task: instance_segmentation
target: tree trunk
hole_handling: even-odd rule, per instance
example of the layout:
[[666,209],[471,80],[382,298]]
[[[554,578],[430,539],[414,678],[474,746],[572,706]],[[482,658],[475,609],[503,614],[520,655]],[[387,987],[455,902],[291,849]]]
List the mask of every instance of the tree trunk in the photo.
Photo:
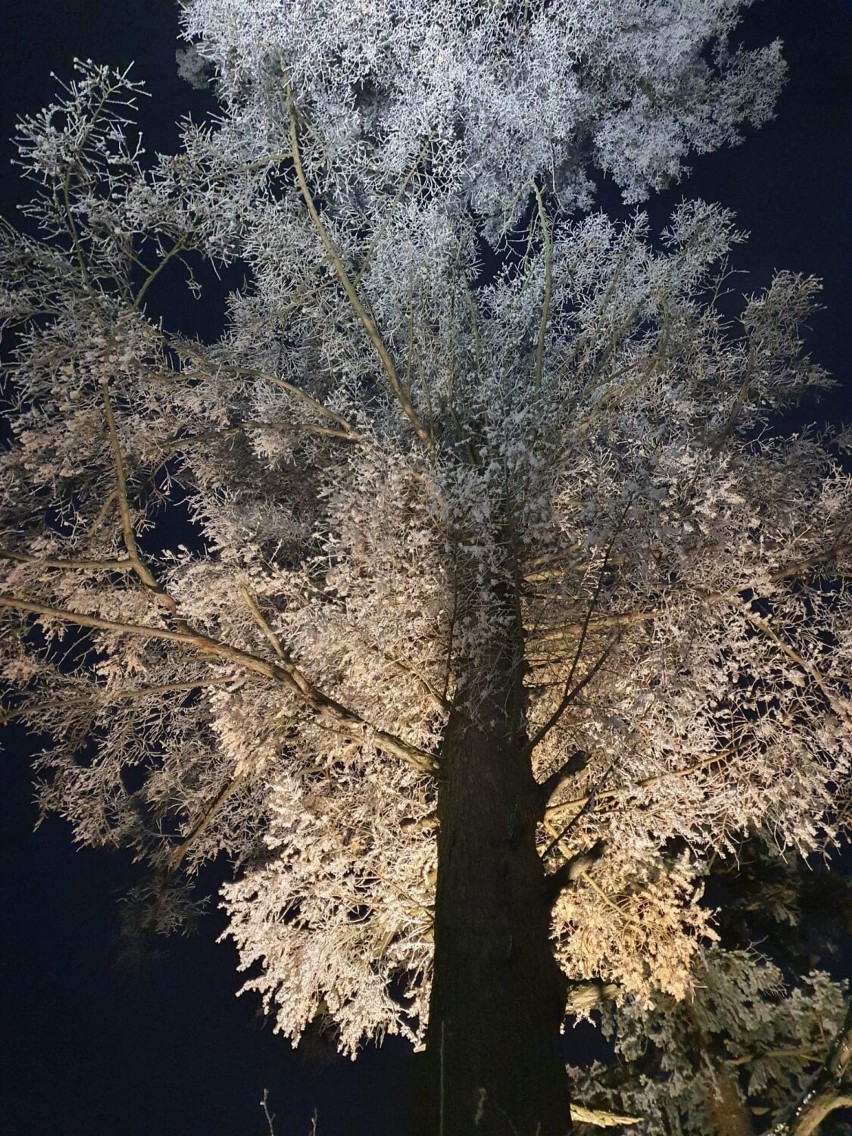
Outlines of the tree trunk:
[[740,1089],[735,1071],[726,1064],[718,1043],[703,1028],[693,1005],[688,1000],[684,1005],[685,1020],[692,1044],[693,1058],[692,1063],[696,1076],[702,1078],[706,1086],[707,1106],[712,1125],[712,1136],[755,1136],[751,1113]]
[[484,698],[472,683],[462,704],[450,716],[442,749],[438,799],[438,875],[435,914],[435,950],[426,1064],[427,1101],[421,1115],[421,1131],[429,1136],[562,1136],[571,1131],[568,1078],[559,1051],[559,1033],[565,1010],[567,983],[553,956],[550,941],[550,917],[542,864],[535,847],[536,799],[521,710],[523,694],[519,652],[496,650],[482,671],[491,688]]
[[708,1105],[717,1136],[754,1136],[754,1130],[751,1119],[751,1114],[746,1105],[740,1092],[735,1075],[720,1064],[714,1068],[712,1080],[709,1086],[709,1096]]

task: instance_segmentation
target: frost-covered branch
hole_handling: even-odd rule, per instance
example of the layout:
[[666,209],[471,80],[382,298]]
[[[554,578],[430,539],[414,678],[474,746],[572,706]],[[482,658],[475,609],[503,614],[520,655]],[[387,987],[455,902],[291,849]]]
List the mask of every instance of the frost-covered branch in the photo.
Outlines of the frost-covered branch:
[[118,622],[71,611],[51,608],[22,597],[0,595],[0,607],[35,614],[42,617],[63,621],[81,627],[182,644],[195,651],[220,658],[280,683],[295,694],[316,713],[319,719],[354,739],[361,739],[366,732],[374,736],[377,744],[423,773],[434,773],[437,767],[434,756],[381,729],[374,729],[359,715],[315,687],[295,665],[285,659],[274,664],[250,653],[196,632],[190,627],[180,630]]
[[431,448],[433,443],[429,433],[422,424],[400,380],[395,363],[384,341],[373,317],[364,305],[332,239],[320,216],[308,185],[301,159],[298,131],[298,117],[292,93],[288,92],[290,112],[290,135],[294,168],[298,185],[306,207],[333,267],[336,275],[379,358],[390,388],[418,438],[427,448]]

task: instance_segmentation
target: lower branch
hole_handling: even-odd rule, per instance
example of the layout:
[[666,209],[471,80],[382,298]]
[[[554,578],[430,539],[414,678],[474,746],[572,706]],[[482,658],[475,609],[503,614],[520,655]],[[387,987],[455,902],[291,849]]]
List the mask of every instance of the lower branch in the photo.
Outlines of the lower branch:
[[25,612],[89,628],[181,643],[191,650],[223,659],[278,682],[293,693],[316,713],[320,726],[328,722],[354,740],[364,740],[366,735],[372,735],[379,747],[399,758],[421,773],[436,773],[437,763],[433,755],[386,731],[374,727],[357,713],[315,687],[297,667],[284,660],[274,663],[190,629],[178,630],[118,622],[51,607],[16,596],[0,595],[0,607]]
[[551,906],[555,903],[561,892],[573,883],[600,859],[605,849],[605,841],[599,840],[589,849],[573,856],[563,864],[554,872],[544,878],[547,897]]
[[602,1109],[589,1109],[572,1102],[570,1109],[572,1120],[602,1128],[612,1128],[626,1126],[630,1126],[641,1123],[643,1118],[617,1114]]
[[539,797],[539,808],[541,817],[553,798],[566,781],[580,772],[586,767],[590,759],[589,754],[582,750],[577,750],[553,773],[540,783],[537,790]]

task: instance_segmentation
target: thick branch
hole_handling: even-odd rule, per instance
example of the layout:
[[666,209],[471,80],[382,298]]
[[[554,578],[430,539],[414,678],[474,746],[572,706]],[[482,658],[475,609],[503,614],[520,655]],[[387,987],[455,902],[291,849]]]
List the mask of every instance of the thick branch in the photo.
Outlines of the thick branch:
[[169,871],[175,873],[180,868],[183,861],[195,843],[207,830],[224,805],[237,789],[244,779],[244,774],[237,774],[228,780],[169,858],[168,867]]
[[543,815],[545,810],[553,797],[567,780],[583,770],[587,765],[590,759],[589,754],[582,750],[577,750],[554,772],[538,785],[537,792],[539,799],[539,815]]
[[76,560],[45,557],[34,557],[11,550],[0,548],[0,559],[6,559],[25,564],[64,571],[119,572],[127,572],[135,570],[133,561],[128,558],[120,559],[89,560],[83,559]]
[[566,1012],[570,1014],[577,1013],[598,1007],[603,1003],[616,998],[620,988],[614,983],[608,983],[598,979],[583,981],[569,982],[568,995],[566,1005]]
[[359,715],[315,687],[294,664],[283,661],[273,663],[190,629],[176,630],[118,622],[51,607],[19,597],[0,594],[0,608],[22,611],[90,628],[180,643],[192,650],[224,659],[277,682],[295,694],[315,712],[321,725],[329,724],[353,740],[363,740],[366,734],[372,735],[379,747],[401,759],[421,773],[435,773],[438,765],[434,756],[394,735],[374,727]]
[[601,857],[605,849],[605,844],[604,840],[599,840],[590,849],[572,856],[554,872],[544,878],[548,902],[552,905],[565,889],[588,871]]
[[570,1108],[572,1121],[588,1124],[596,1127],[607,1128],[630,1126],[641,1123],[643,1118],[617,1114],[601,1109],[590,1109],[572,1102]]

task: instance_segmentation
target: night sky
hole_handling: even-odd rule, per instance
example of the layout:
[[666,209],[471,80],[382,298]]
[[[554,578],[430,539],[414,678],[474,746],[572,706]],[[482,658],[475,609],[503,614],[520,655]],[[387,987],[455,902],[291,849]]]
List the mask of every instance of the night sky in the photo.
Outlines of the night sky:
[[[66,825],[53,817],[34,833],[29,739],[7,727],[0,792],[5,848],[0,875],[2,911],[2,1051],[0,1055],[0,1136],[252,1136],[270,1131],[257,1102],[267,1086],[278,1136],[307,1136],[316,1109],[318,1136],[400,1136],[407,1128],[402,1102],[413,1063],[406,1045],[390,1043],[352,1062],[296,1055],[261,1019],[257,999],[233,997],[239,982],[232,945],[215,943],[224,921],[214,907],[194,936],[162,942],[161,953],[130,973],[118,965],[121,898],[139,875],[123,856],[73,848]],[[851,0],[766,0],[748,15],[744,35],[750,45],[781,36],[791,74],[775,122],[749,137],[742,147],[694,161],[694,176],[651,204],[651,219],[658,229],[681,196],[699,195],[734,209],[752,239],[735,254],[734,266],[751,274],[734,280],[746,292],[764,288],[776,267],[816,274],[824,278],[826,309],[812,319],[811,349],[815,359],[844,383],[840,390],[805,411],[807,420],[852,421],[852,385],[847,348],[852,297],[849,204],[852,199],[849,68],[852,27]],[[175,147],[175,119],[190,111],[199,118],[213,103],[176,77],[177,12],[170,0],[49,0],[42,4],[5,0],[0,21],[0,210],[9,219],[26,193],[9,164],[15,116],[36,111],[54,96],[50,70],[67,78],[74,55],[122,66],[135,60],[135,75],[146,80],[154,97],[143,102],[141,118],[149,151]],[[163,314],[190,329],[214,336],[218,312],[186,300],[187,309]]]

